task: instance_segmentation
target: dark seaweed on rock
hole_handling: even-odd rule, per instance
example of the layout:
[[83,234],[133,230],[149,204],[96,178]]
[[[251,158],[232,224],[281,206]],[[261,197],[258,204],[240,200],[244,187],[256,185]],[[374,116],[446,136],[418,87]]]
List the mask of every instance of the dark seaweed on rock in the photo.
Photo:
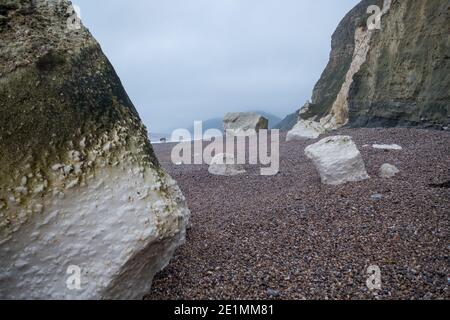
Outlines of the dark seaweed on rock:
[[[100,46],[93,38],[87,29],[71,30],[67,28],[67,17],[68,1],[55,1],[53,5],[41,5],[32,1],[24,1],[0,0],[0,14],[7,14],[8,25],[0,27],[0,145],[2,149],[0,153],[0,178],[10,177],[13,168],[19,168],[34,159],[32,166],[45,168],[64,157],[61,147],[69,141],[79,141],[85,135],[100,136],[111,131],[118,122],[126,119],[130,137],[143,137],[144,155],[149,156],[152,165],[159,166],[147,138],[147,133],[136,110],[124,89],[119,78],[108,60],[102,52]],[[23,15],[33,9],[33,15]],[[45,154],[47,159],[42,159]]]

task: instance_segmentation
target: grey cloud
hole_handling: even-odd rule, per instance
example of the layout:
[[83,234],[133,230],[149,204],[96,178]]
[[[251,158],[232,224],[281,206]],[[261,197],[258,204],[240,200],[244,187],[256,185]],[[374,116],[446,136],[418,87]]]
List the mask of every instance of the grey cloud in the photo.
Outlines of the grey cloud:
[[263,110],[282,117],[294,110],[311,96],[312,89],[328,60],[331,35],[340,20],[359,0],[352,0],[170,0],[161,1],[137,0],[74,0],[81,9],[83,23],[88,27],[97,39],[113,64],[144,122],[152,132],[167,132],[176,127],[189,127],[194,120],[204,120],[222,115],[229,111]]

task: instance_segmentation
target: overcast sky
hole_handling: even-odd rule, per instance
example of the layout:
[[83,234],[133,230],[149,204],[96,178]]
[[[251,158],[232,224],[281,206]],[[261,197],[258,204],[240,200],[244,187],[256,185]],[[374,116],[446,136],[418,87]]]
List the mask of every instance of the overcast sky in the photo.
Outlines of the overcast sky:
[[261,110],[283,117],[297,109],[306,101],[310,99],[313,87],[328,61],[331,35],[343,17],[359,0],[127,0],[73,0],[81,9],[82,20],[100,43],[104,51],[114,66],[149,131],[156,133],[169,133],[174,128],[191,126],[194,120],[205,120],[221,116],[230,111],[246,111]]

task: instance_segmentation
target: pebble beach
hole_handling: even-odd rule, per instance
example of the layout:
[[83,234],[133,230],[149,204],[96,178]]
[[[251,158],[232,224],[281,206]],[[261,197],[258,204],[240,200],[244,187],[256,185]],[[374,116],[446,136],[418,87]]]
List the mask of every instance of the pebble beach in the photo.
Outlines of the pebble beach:
[[[154,148],[161,164],[173,178],[177,180],[187,200],[191,213],[191,228],[187,231],[187,243],[178,249],[169,266],[157,275],[146,299],[407,299],[448,299],[450,235],[449,231],[450,193],[448,182],[450,178],[450,132],[410,129],[340,129],[331,135],[351,135],[362,155],[371,179],[337,186],[323,185],[313,165],[304,154],[305,147],[319,140],[285,142],[282,135],[280,146],[280,172],[274,176],[260,176],[258,167],[246,166],[247,173],[233,177],[222,177],[209,174],[207,165],[173,165],[169,156],[174,144],[157,144]],[[381,290],[369,290],[366,283],[369,276],[366,272],[370,266],[379,266],[381,273]],[[379,178],[379,169],[385,163],[394,164],[401,172],[392,179]],[[404,150],[385,151],[372,148],[372,144],[399,144]]]

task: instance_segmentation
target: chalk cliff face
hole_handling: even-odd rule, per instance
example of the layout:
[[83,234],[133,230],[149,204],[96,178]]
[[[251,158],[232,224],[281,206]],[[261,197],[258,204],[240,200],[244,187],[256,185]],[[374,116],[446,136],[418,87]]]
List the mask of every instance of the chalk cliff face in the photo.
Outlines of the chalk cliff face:
[[[347,125],[356,127],[413,126],[430,127],[440,129],[448,126],[450,106],[450,64],[449,60],[450,44],[449,38],[450,24],[450,1],[433,0],[415,1],[386,0],[382,1],[370,0],[363,0],[342,20],[332,38],[332,49],[329,62],[314,90],[310,108],[299,117],[303,119],[312,119],[320,122],[328,129],[335,129]],[[372,4],[380,7],[381,28],[370,29],[367,22],[371,14],[366,11]]]
[[450,1],[444,0],[401,1],[397,0],[392,2],[389,10],[383,18],[381,31],[375,31],[371,40],[370,49],[366,62],[355,76],[349,99],[349,121],[352,126],[421,126],[439,129],[448,126],[450,122]]
[[150,287],[154,274],[168,263],[175,249],[184,241],[185,229],[189,214],[184,198],[177,185],[160,167],[147,136],[147,132],[113,68],[88,30],[78,22],[68,0],[0,0],[0,268],[0,298],[7,299],[29,298],[38,299],[55,299],[141,298]]

